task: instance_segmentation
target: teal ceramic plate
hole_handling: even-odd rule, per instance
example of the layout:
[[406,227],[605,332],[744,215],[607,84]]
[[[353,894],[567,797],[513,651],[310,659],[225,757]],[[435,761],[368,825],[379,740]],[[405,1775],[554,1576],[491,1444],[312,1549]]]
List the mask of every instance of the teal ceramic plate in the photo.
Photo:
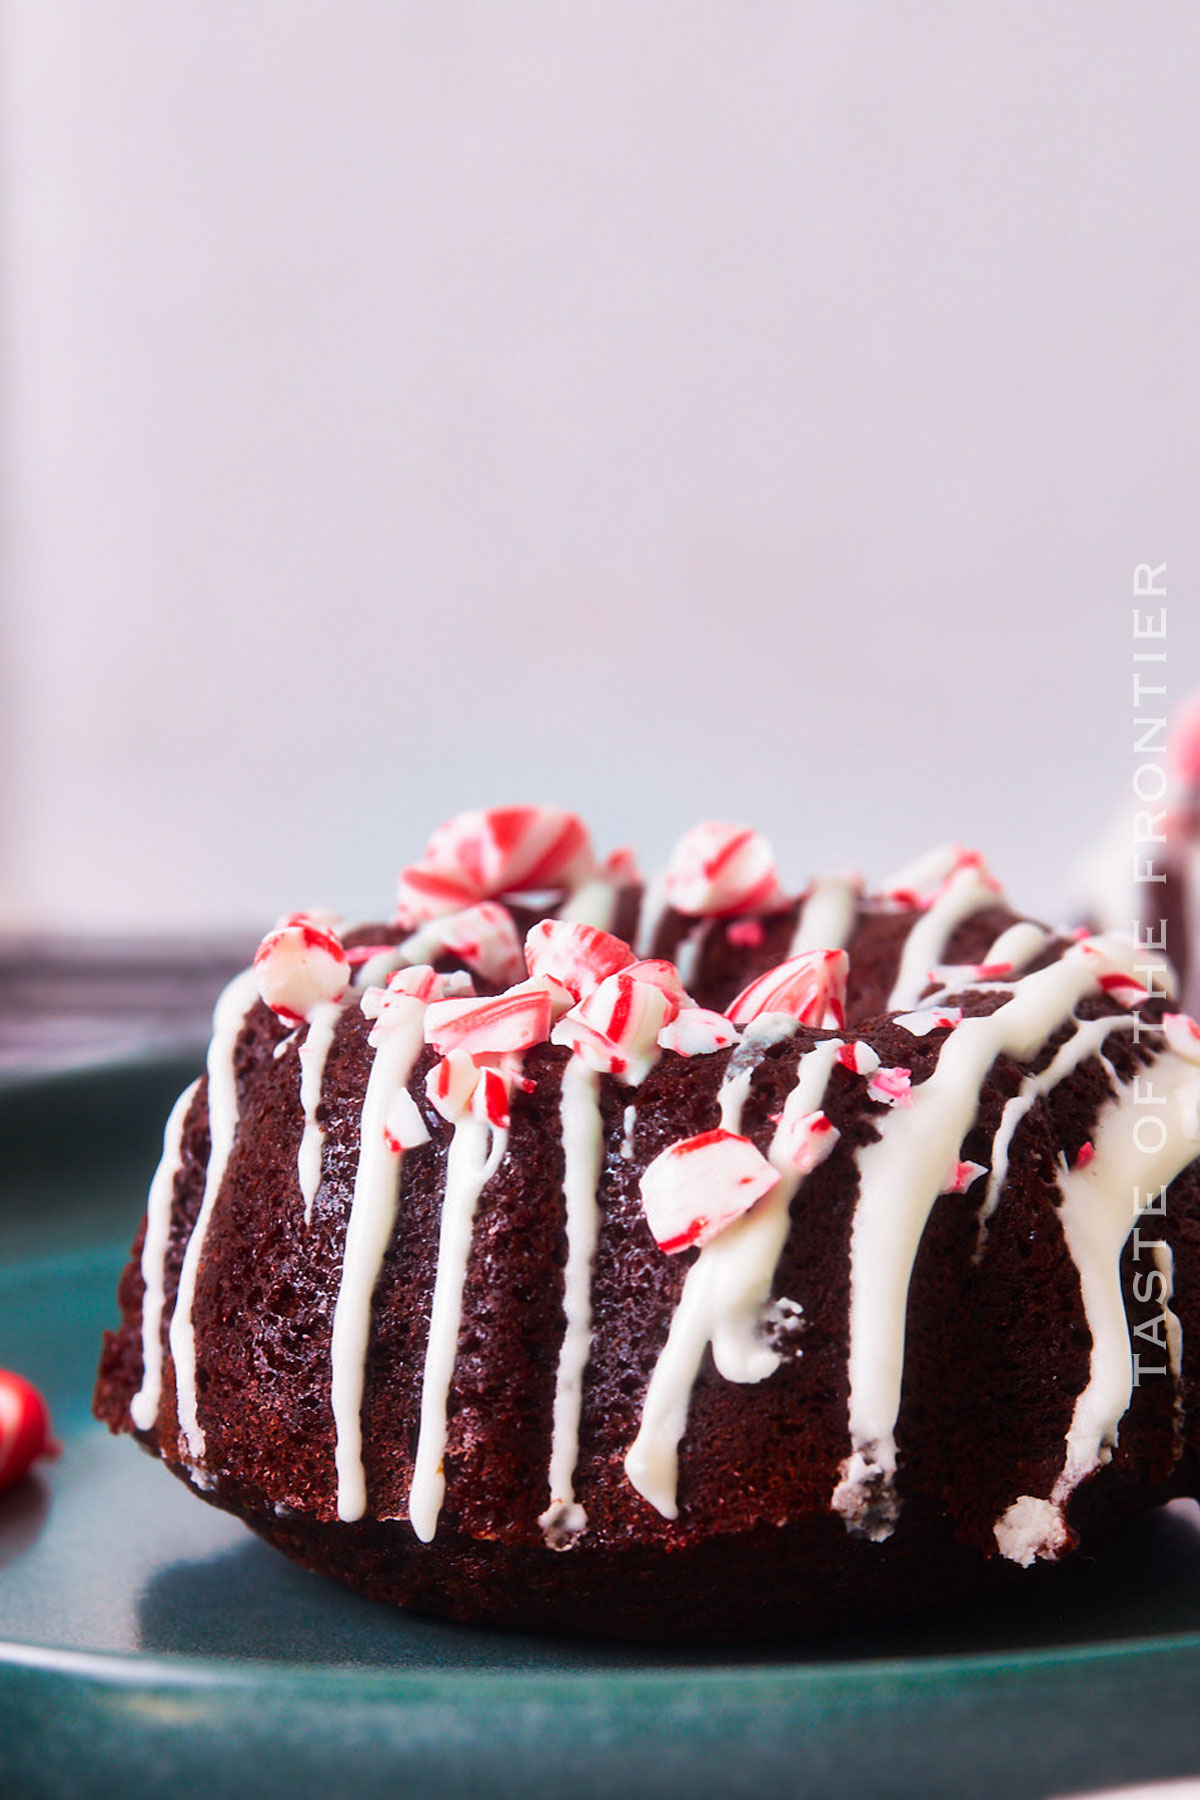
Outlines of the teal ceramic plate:
[[88,1408],[100,1330],[114,1319],[116,1276],[138,1220],[167,1105],[192,1069],[137,1064],[0,1089],[0,1364],[22,1370],[48,1393],[65,1454],[0,1500],[0,1794],[332,1796],[588,1795],[1035,1796],[1200,1771],[1200,1511],[1184,1502],[1130,1534],[1101,1560],[1012,1606],[739,1655],[673,1653],[471,1631],[378,1608],[290,1565],[236,1524],[200,1504],[153,1462],[91,1421]]

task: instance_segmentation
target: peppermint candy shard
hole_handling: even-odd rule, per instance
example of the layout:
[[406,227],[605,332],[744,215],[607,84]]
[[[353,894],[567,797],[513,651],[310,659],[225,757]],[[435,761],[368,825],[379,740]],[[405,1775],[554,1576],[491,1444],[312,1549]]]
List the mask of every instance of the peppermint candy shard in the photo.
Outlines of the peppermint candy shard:
[[453,1049],[495,1053],[524,1050],[548,1039],[551,1023],[551,1002],[547,992],[526,987],[488,998],[443,1000],[432,1003],[425,1013],[425,1040],[443,1055]]
[[427,1074],[425,1080],[426,1093],[431,1103],[441,1116],[451,1123],[457,1123],[468,1111],[478,1080],[479,1068],[467,1051],[453,1048]]
[[912,1105],[911,1082],[911,1071],[903,1067],[879,1067],[868,1084],[868,1098],[895,1107],[907,1107]]
[[856,1074],[863,1075],[872,1075],[880,1068],[881,1058],[871,1045],[862,1039],[841,1046],[837,1051],[836,1060],[841,1066]]
[[607,977],[592,994],[560,1019],[551,1032],[551,1042],[568,1047],[596,1071],[615,1075],[636,1086],[659,1058],[658,1033],[679,1012],[674,1000],[655,983],[635,978],[632,967]]
[[399,1088],[389,1103],[384,1128],[384,1136],[387,1147],[395,1153],[417,1148],[430,1141],[430,1133],[415,1101],[405,1088]]
[[304,915],[293,915],[262,939],[253,960],[261,998],[282,1021],[294,1027],[307,1022],[317,1004],[340,1000],[350,980],[350,964],[336,932]]
[[546,919],[533,926],[526,936],[524,952],[526,966],[532,977],[548,976],[569,990],[577,1002],[590,996],[607,977],[636,962],[635,954],[629,945],[610,933],[580,922]]
[[850,960],[844,950],[813,950],[787,960],[768,971],[741,991],[727,1009],[727,1015],[736,1025],[746,1025],[762,1013],[784,1013],[809,1026],[839,1030],[844,1025],[846,985]]
[[943,1191],[950,1194],[965,1194],[978,1178],[987,1172],[986,1166],[970,1160],[957,1160],[952,1168],[950,1177]]
[[962,1009],[958,1007],[935,1006],[921,1007],[908,1013],[894,1015],[894,1022],[914,1036],[924,1036],[939,1028],[952,1028],[962,1021]]
[[39,1458],[59,1456],[62,1447],[53,1439],[49,1410],[40,1392],[23,1377],[11,1371],[0,1369],[0,1491],[15,1485]]
[[1134,965],[1153,966],[1163,974],[1163,985],[1154,989],[1154,995],[1159,997],[1175,991],[1168,962],[1150,949],[1135,947],[1132,942],[1115,935],[1087,936],[1075,945],[1072,954],[1078,954],[1099,965],[1096,981],[1097,988],[1128,1010],[1133,1010],[1151,996],[1151,989],[1132,973]]
[[1162,1027],[1168,1047],[1177,1055],[1194,1063],[1200,1063],[1200,1028],[1195,1019],[1185,1014],[1165,1013],[1162,1020]]
[[781,1159],[800,1174],[807,1175],[827,1158],[840,1138],[840,1133],[823,1111],[818,1110],[789,1119],[786,1111],[772,1144],[772,1160]]
[[577,815],[558,808],[527,806],[468,811],[454,816],[438,828],[429,841],[422,863],[402,870],[398,887],[398,918],[415,924],[476,901],[521,892],[574,889],[595,872],[596,861],[587,829]]
[[709,820],[690,829],[676,845],[668,861],[664,879],[666,898],[677,911],[693,917],[725,916],[779,908],[787,903],[779,884],[773,852],[768,842],[751,828]]
[[781,1176],[748,1138],[717,1128],[670,1145],[648,1165],[641,1179],[641,1198],[650,1229],[661,1250],[669,1254],[710,1242],[774,1187]]
[[399,947],[413,961],[427,962],[440,954],[450,954],[464,962],[484,980],[504,989],[521,980],[525,967],[520,942],[510,913],[501,903],[487,900],[425,923]]
[[660,1048],[685,1056],[710,1054],[740,1042],[740,1033],[724,1015],[697,1006],[690,1006],[681,1010],[678,1015],[661,1029],[656,1040]]

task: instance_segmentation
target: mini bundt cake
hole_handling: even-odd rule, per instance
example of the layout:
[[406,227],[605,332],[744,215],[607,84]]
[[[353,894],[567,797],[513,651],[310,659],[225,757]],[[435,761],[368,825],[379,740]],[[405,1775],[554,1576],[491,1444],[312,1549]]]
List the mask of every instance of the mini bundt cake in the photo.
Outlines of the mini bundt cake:
[[469,1621],[661,1639],[736,1640],[914,1609],[1014,1580],[1200,1483],[1200,1030],[1170,1006],[1171,969],[1145,938],[1056,933],[1014,914],[979,856],[953,847],[927,856],[871,894],[855,878],[824,878],[790,898],[758,833],[715,823],[693,829],[647,888],[624,851],[599,864],[580,820],[551,808],[461,814],[402,875],[393,923],[344,929],[315,914],[285,918],[217,1002],[206,1074],[177,1101],[101,1362],[95,1411],[288,1554],[375,1597]]

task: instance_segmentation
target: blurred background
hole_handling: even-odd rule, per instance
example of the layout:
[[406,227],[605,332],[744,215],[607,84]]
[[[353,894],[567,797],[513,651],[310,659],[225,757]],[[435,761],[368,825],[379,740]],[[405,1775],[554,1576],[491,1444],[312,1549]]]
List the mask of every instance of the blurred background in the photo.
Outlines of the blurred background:
[[435,823],[462,806],[538,798],[578,807],[604,850],[631,840],[649,865],[699,816],[746,820],[768,832],[789,881],[848,863],[875,874],[950,835],[983,845],[1019,902],[1061,916],[1073,863],[1127,788],[1132,766],[1130,604],[1134,564],[1168,563],[1170,688],[1180,698],[1200,679],[1196,490],[1200,14],[1188,4],[809,4],[310,0],[0,0],[0,346],[3,632],[0,642],[0,923],[8,938],[218,934],[248,941],[283,909],[320,904],[378,916]]

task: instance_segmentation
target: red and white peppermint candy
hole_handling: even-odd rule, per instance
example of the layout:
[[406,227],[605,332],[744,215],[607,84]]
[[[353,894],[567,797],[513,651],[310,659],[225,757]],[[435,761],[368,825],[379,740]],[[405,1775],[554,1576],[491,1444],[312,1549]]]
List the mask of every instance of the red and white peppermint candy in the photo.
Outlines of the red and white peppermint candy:
[[1085,1168],[1095,1159],[1095,1147],[1091,1140],[1085,1140],[1078,1152],[1074,1166],[1077,1171]]
[[507,1129],[510,1123],[511,1075],[500,1069],[480,1066],[465,1050],[452,1050],[426,1076],[426,1093],[437,1111],[450,1122],[456,1124],[471,1112],[497,1129]]
[[0,1491],[16,1484],[28,1471],[34,1462],[44,1456],[58,1456],[61,1448],[53,1438],[48,1407],[38,1390],[20,1375],[0,1368]]
[[350,980],[350,964],[336,932],[303,915],[292,915],[284,924],[264,936],[253,959],[260,995],[281,1020],[295,1027],[306,1022],[317,1004],[340,1000]]
[[398,892],[398,918],[413,923],[462,908],[470,902],[514,893],[575,888],[595,871],[595,858],[588,831],[577,815],[557,808],[524,806],[464,812],[444,823],[431,837],[421,864],[402,870]]
[[674,1017],[679,1010],[692,1007],[695,1003],[684,988],[676,965],[667,959],[648,959],[632,963],[622,971],[625,976],[640,983],[656,987],[663,993],[672,1010],[669,1017]]
[[965,1194],[979,1177],[987,1172],[986,1166],[970,1160],[956,1160],[943,1191],[952,1194]]
[[688,1006],[658,1032],[657,1042],[659,1047],[686,1056],[710,1054],[721,1049],[727,1048],[740,1041],[740,1033],[724,1015],[696,1006]]
[[520,1051],[547,1040],[551,1024],[551,1002],[548,993],[529,984],[490,998],[458,999],[435,1002],[428,1007],[425,1017],[425,1040],[444,1055],[455,1048],[472,1054]]
[[1162,1025],[1167,1045],[1175,1054],[1194,1063],[1200,1063],[1200,1027],[1195,1019],[1185,1014],[1166,1013],[1163,1017]]
[[547,976],[569,989],[576,1002],[590,996],[605,978],[636,962],[635,954],[627,943],[602,930],[580,922],[546,919],[532,927],[525,940],[525,961],[531,977]]
[[813,950],[785,961],[746,986],[727,1009],[727,1015],[735,1024],[744,1025],[763,1014],[775,1012],[786,1014],[809,1026],[837,1029],[843,1025],[849,960],[845,951]]
[[669,1254],[696,1245],[704,1246],[740,1217],[777,1183],[781,1175],[746,1137],[718,1128],[672,1144],[649,1164],[641,1178],[640,1190],[647,1221],[659,1247]]
[[800,1174],[807,1175],[830,1155],[841,1134],[820,1109],[790,1119],[786,1110],[772,1144],[772,1162],[781,1159]]
[[[1147,966],[1160,960],[1149,950],[1139,950],[1121,940],[1105,937],[1087,937],[1078,942],[1075,951],[1097,965],[1096,986],[1129,1011],[1141,1004],[1152,991],[1132,973],[1132,965],[1135,959]],[[1165,986],[1155,990],[1160,994],[1166,991]],[[1167,966],[1164,960],[1161,965],[1165,972]]]
[[425,963],[444,953],[458,957],[488,983],[506,988],[521,980],[525,970],[521,946],[512,917],[507,908],[495,901],[488,900],[426,922],[402,944],[405,954]]
[[606,978],[593,993],[560,1019],[551,1032],[551,1041],[569,1048],[595,1070],[617,1076],[631,1085],[638,1085],[659,1057],[658,1034],[679,1011],[674,1001],[658,984],[637,979],[624,969]]
[[864,1075],[872,1075],[880,1068],[881,1058],[871,1045],[863,1040],[858,1040],[844,1044],[838,1049],[836,1059],[839,1064],[853,1073]]
[[913,1104],[911,1089],[911,1071],[903,1067],[880,1067],[874,1073],[868,1085],[868,1096],[873,1100],[895,1107],[907,1107]]
[[913,1035],[923,1036],[939,1028],[952,1028],[962,1021],[962,1009],[958,1007],[933,1006],[921,1007],[911,1012],[895,1015],[894,1022]]
[[898,905],[919,910],[927,910],[950,885],[980,884],[996,894],[1002,894],[1001,886],[992,875],[981,853],[958,844],[947,844],[928,852],[889,878],[882,890],[883,896]]
[[786,901],[779,884],[773,852],[768,842],[751,828],[709,820],[690,829],[676,845],[669,858],[664,878],[667,900],[677,911],[692,916],[722,916],[780,907]]
[[430,1141],[430,1133],[416,1103],[406,1088],[399,1088],[388,1105],[384,1129],[384,1137],[388,1148],[395,1152],[414,1149]]

